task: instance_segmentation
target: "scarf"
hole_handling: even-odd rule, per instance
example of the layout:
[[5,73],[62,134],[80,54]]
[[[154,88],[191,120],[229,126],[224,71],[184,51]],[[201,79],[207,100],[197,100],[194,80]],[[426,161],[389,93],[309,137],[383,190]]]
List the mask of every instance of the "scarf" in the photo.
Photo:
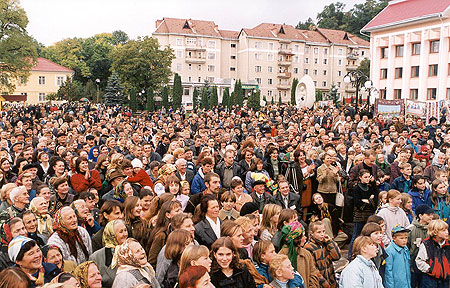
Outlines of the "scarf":
[[128,196],[126,194],[124,190],[124,184],[129,182],[126,180],[124,180],[118,184],[114,189],[113,199],[116,200],[117,200],[122,203],[124,203],[124,202]]
[[[98,157],[100,154],[99,148],[96,146],[95,146],[91,148],[88,154],[88,160],[89,160],[95,163],[97,162]],[[94,149],[97,149],[98,153],[99,152],[97,157],[94,157],[93,153]]]
[[[38,287],[42,286],[44,283],[45,270],[43,266],[41,266],[38,271],[34,275],[28,274],[27,275],[34,284]],[[35,275],[37,276],[34,276]]]
[[76,258],[78,258],[78,254],[76,244],[77,243],[79,244],[86,258],[89,258],[89,254],[87,249],[79,233],[78,228],[74,230],[70,230],[66,227],[64,222],[62,218],[62,210],[66,207],[61,207],[56,213],[53,224],[53,229],[63,241],[69,245],[69,249],[71,254]]
[[115,220],[108,222],[103,232],[102,238],[102,242],[104,246],[104,247],[109,248],[111,249],[113,254],[113,258],[110,264],[116,266],[117,260],[116,255],[114,252],[115,249],[119,244],[116,237],[114,230],[114,225],[119,222],[119,223],[123,223],[123,221],[121,220]]
[[298,221],[294,221],[286,225],[284,225],[281,231],[281,241],[280,246],[287,245],[289,250],[288,251],[288,257],[291,262],[291,263],[295,270],[297,270],[297,250],[295,245],[294,242],[295,239],[302,236],[304,232],[304,228],[301,223],[300,224]]
[[89,288],[88,281],[88,270],[90,265],[92,264],[96,265],[97,264],[93,261],[86,261],[77,266],[73,272],[74,277],[78,280],[80,284],[80,288]]
[[31,202],[30,207],[31,211],[35,214],[37,222],[38,225],[37,230],[39,234],[43,234],[44,231],[47,230],[49,235],[53,233],[52,220],[51,216],[48,214],[44,214],[42,215],[37,212],[37,207],[33,204],[35,203]]
[[6,222],[0,226],[0,239],[2,246],[8,246],[12,239],[13,239],[10,227],[9,221]]

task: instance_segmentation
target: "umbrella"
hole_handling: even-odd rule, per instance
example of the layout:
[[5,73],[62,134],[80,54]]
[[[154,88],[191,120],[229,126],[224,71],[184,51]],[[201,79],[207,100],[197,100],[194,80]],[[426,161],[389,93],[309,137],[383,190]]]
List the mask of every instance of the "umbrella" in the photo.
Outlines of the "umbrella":
[[85,98],[81,98],[80,101],[83,102],[89,102],[89,99]]

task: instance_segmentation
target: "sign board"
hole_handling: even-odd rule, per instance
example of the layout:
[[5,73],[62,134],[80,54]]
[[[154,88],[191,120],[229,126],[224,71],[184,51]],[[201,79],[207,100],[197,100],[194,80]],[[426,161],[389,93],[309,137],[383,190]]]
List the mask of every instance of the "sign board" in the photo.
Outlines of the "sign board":
[[425,118],[426,116],[426,102],[422,102],[410,100],[406,100],[406,114],[416,116],[421,118]]
[[375,104],[375,116],[380,115],[381,115],[386,119],[390,119],[394,117],[396,117],[403,116],[405,112],[405,107],[404,100],[394,100],[376,99]]

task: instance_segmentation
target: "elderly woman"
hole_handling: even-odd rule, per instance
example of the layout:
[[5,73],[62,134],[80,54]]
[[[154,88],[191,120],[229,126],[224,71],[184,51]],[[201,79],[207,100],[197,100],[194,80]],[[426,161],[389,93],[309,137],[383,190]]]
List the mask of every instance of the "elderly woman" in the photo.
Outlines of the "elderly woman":
[[37,222],[37,233],[43,236],[46,242],[50,236],[53,232],[53,221],[52,217],[48,214],[48,210],[49,202],[44,199],[46,198],[40,197],[35,197],[30,203],[30,210],[35,214]]
[[15,264],[9,259],[8,252],[8,246],[11,241],[14,237],[21,236],[27,236],[27,232],[24,225],[23,220],[17,217],[15,217],[10,219],[2,225],[0,227],[0,239],[1,243],[0,252],[0,270],[4,269]]
[[154,275],[154,271],[150,264],[147,261],[147,257],[143,248],[135,239],[129,238],[122,244],[116,247],[115,254],[117,261],[116,265],[112,268],[118,267],[116,276],[112,288],[129,288],[134,287],[140,284],[149,284],[153,288],[159,288],[160,286]]
[[90,260],[95,261],[102,276],[102,287],[111,287],[115,278],[117,270],[117,268],[111,269],[111,265],[113,261],[113,257],[116,246],[120,245],[125,242],[128,237],[127,229],[123,220],[118,219],[112,221],[107,224],[103,232],[103,241],[104,247],[100,249],[95,252],[90,256]]
[[86,261],[92,253],[91,240],[89,234],[85,228],[78,226],[78,221],[74,210],[69,207],[62,207],[57,211],[53,225],[54,232],[48,241],[48,245],[54,245],[59,247],[62,251],[64,260],[70,260],[78,264]]
[[80,285],[78,286],[81,288],[102,288],[102,276],[95,262],[93,261],[86,261],[88,262],[84,262],[76,267],[73,274],[77,280],[78,280]]
[[75,212],[78,219],[78,225],[86,229],[91,237],[102,228],[94,219],[93,215],[90,212],[87,206],[85,201],[81,199],[78,199],[73,202],[70,206]]
[[159,170],[159,175],[160,175],[154,184],[154,189],[155,193],[159,196],[165,192],[169,192],[170,191],[165,191],[166,182],[169,177],[171,176],[175,176],[175,173],[177,170],[175,166],[171,164],[164,164]]
[[44,254],[44,262],[49,263],[55,264],[60,270],[64,272],[71,273],[73,272],[77,265],[72,261],[67,260],[63,260],[63,258],[61,250],[59,247],[52,245],[53,246],[49,246],[47,250]]

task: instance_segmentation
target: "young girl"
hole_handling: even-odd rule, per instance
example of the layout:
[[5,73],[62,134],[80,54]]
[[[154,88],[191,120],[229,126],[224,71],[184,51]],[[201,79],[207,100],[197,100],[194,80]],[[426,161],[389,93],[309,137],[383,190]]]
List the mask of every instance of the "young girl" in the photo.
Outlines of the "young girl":
[[282,248],[281,241],[282,235],[281,230],[283,226],[288,224],[296,220],[297,220],[298,216],[297,212],[295,210],[289,209],[282,209],[280,213],[279,220],[278,218],[277,231],[274,235],[272,239],[272,241],[277,253]]
[[385,267],[386,263],[385,260],[388,256],[385,250],[384,245],[382,241],[384,232],[381,226],[376,223],[372,222],[367,222],[369,223],[365,224],[360,235],[369,237],[376,243],[378,247],[378,251],[376,257],[372,258],[372,260],[378,270],[380,275],[384,283],[385,271]]
[[263,240],[271,241],[273,237],[273,236],[277,230],[277,226],[279,218],[282,208],[281,206],[274,204],[269,204],[264,207],[262,215],[262,220],[260,232],[260,239]]
[[414,213],[411,208],[412,208],[412,196],[407,193],[402,193],[401,196],[401,201],[402,199],[401,205],[400,207],[404,210],[407,216],[410,223],[411,224],[415,216]]
[[380,210],[382,208],[387,206],[387,191],[380,191],[378,195],[378,205],[376,211],[377,214]]
[[430,191],[426,186],[426,180],[424,176],[420,175],[415,175],[413,179],[412,186],[413,186],[411,190],[407,193],[412,197],[412,208],[411,206],[412,211],[415,211],[416,207],[417,207],[428,202],[428,198],[430,197]]
[[438,214],[441,219],[445,220],[449,218],[450,214],[450,199],[449,195],[447,191],[447,184],[443,181],[439,179],[435,179],[432,183],[431,195],[428,200],[427,204],[431,207],[436,210],[436,214]]
[[179,178],[175,176],[170,176],[166,181],[165,187],[165,191],[172,194],[176,196],[176,200],[180,202],[182,207],[183,212],[186,207],[187,203],[189,200],[189,196],[185,195],[181,193],[181,186]]
[[407,227],[410,224],[405,212],[400,208],[401,202],[401,193],[398,191],[393,189],[388,192],[387,196],[388,206],[381,208],[377,215],[381,216],[384,220],[386,226],[385,233],[386,237],[390,240],[388,244],[392,241],[392,236],[391,232],[395,225],[399,225],[403,227]]
[[188,181],[187,181],[184,180],[180,182],[181,188],[181,194],[184,195],[189,196],[190,194],[190,186]]
[[236,202],[236,198],[233,192],[229,191],[225,191],[220,197],[220,201],[222,208],[219,212],[219,218],[221,221],[228,220],[235,220],[240,217],[239,216],[239,212],[237,212],[234,208]]

